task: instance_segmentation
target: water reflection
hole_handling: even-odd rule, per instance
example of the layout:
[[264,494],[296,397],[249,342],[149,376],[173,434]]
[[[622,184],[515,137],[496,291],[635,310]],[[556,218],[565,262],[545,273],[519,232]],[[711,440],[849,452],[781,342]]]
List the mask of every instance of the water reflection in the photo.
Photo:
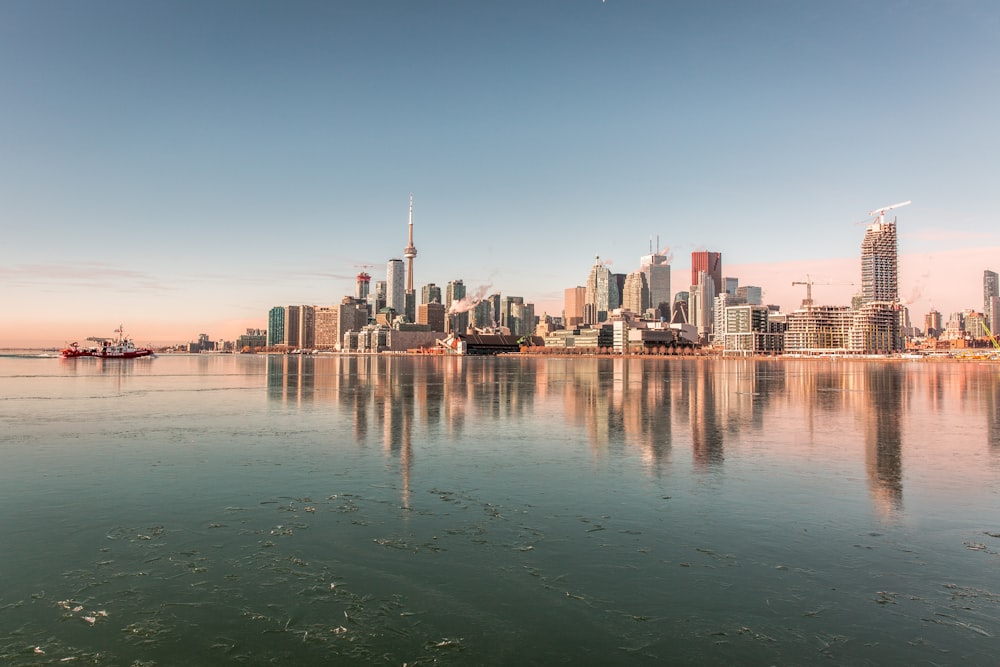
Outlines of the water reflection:
[[903,372],[898,364],[878,365],[869,364],[865,368],[864,378],[865,382],[862,405],[866,452],[866,468],[875,507],[884,516],[892,516],[902,508],[903,483],[902,464],[902,440],[901,419],[906,411],[907,403],[904,397],[906,390]]
[[579,434],[596,460],[636,454],[653,476],[686,459],[675,459],[676,448],[690,447],[690,469],[715,474],[722,472],[735,447],[743,466],[752,451],[783,461],[819,459],[864,472],[875,513],[890,518],[903,510],[904,456],[909,431],[926,432],[926,421],[958,401],[962,404],[975,396],[983,407],[990,452],[1000,452],[1000,392],[995,371],[965,365],[878,363],[840,360],[804,361],[586,358],[580,359],[462,358],[421,358],[380,356],[297,357],[272,355],[267,361],[267,393],[274,403],[299,406],[326,401],[339,406],[351,418],[353,439],[360,448],[376,443],[401,465],[403,505],[408,506],[415,431],[431,442],[490,437],[507,423],[538,421],[540,434],[549,428]]

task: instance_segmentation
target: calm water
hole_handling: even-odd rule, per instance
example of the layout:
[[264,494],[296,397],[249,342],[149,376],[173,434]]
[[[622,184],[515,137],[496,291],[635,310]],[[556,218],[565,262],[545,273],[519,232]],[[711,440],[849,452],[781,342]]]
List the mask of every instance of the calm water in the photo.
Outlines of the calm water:
[[0,663],[17,665],[416,664],[997,664],[1000,623],[1000,367],[955,363],[368,357],[165,356],[131,361],[0,358],[0,535]]

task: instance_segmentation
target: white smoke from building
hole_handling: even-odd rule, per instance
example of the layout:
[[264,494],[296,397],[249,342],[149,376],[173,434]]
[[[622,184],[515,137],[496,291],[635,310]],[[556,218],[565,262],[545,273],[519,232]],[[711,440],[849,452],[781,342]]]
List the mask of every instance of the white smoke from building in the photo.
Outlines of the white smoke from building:
[[661,250],[658,251],[654,254],[665,258],[665,264],[672,264],[674,255],[670,247],[666,246]]
[[478,288],[470,295],[465,296],[460,299],[453,301],[449,309],[448,314],[454,314],[467,312],[473,309],[477,304],[481,302],[492,288],[492,284],[486,284]]

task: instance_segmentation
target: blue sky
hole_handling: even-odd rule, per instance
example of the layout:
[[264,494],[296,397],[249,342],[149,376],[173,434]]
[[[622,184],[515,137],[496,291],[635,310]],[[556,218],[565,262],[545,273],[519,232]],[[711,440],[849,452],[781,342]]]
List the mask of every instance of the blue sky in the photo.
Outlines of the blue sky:
[[[596,254],[613,261],[614,272],[633,271],[655,237],[674,254],[674,291],[685,288],[692,249],[718,250],[744,283],[763,285],[769,301],[793,308],[803,294],[788,278],[854,282],[867,211],[907,199],[915,203],[899,210],[902,293],[919,319],[931,305],[943,311],[981,307],[981,270],[1000,267],[997,109],[1000,105],[1000,5],[994,2],[665,2],[562,0],[523,2],[45,2],[10,0],[0,5],[0,222],[0,275],[5,311],[22,314],[0,326],[0,344],[52,343],[110,331],[122,320],[138,340],[233,338],[249,325],[263,326],[271,305],[335,303],[351,291],[358,264],[371,264],[376,279],[405,246],[408,196],[414,193],[416,284],[462,278],[471,290],[486,284],[558,314],[564,288],[583,283]],[[829,288],[827,301],[846,304],[852,288]]]

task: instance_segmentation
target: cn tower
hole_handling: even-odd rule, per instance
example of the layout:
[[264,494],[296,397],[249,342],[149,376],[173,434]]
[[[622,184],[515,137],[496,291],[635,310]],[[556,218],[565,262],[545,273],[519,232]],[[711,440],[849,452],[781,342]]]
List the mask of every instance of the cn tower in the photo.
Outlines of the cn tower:
[[414,245],[413,240],[413,196],[411,192],[410,196],[409,213],[409,242],[407,246],[404,250],[404,256],[407,261],[407,276],[406,293],[414,293],[413,272],[413,260],[417,254],[417,250]]

